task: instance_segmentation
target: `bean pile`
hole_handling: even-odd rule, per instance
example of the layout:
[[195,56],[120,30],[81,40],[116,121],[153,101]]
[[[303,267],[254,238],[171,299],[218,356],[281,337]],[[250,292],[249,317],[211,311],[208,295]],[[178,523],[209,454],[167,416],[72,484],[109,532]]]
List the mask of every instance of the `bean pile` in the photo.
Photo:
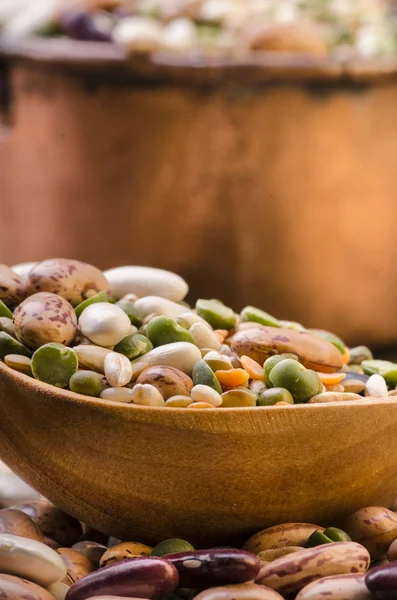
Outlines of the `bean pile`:
[[342,59],[358,56],[367,57],[395,55],[396,49],[396,23],[387,1],[380,0],[36,0],[0,0],[0,26],[3,22],[3,34],[14,38],[33,34],[66,36],[79,40],[106,42],[114,42],[134,53],[148,53],[160,50],[164,52],[210,54],[243,57],[257,51],[281,51],[325,55],[331,54]]
[[[323,597],[332,600],[387,600],[396,598],[397,580],[397,513],[382,507],[363,508],[344,520],[342,529],[335,527],[326,528],[306,523],[288,523],[267,528],[251,536],[241,548],[196,549],[186,540],[175,538],[164,540],[153,547],[141,542],[111,538],[83,524],[45,499],[39,499],[32,490],[32,499],[26,498],[20,503],[19,493],[15,494],[16,503],[10,505],[10,495],[6,489],[6,507],[0,510],[0,589],[4,600],[84,600],[90,598],[145,598],[149,600],[269,600],[316,600]],[[8,478],[15,492],[19,485],[10,472]],[[4,489],[0,495],[0,506],[4,505]]]
[[186,282],[179,276],[163,270],[141,267],[119,267],[103,273],[95,267],[75,260],[51,259],[40,263],[19,265],[13,268],[0,264],[0,359],[13,369],[51,385],[87,396],[137,405],[157,407],[200,409],[282,406],[290,407],[296,404],[371,400],[397,396],[397,363],[375,359],[365,345],[349,349],[339,337],[327,331],[305,328],[299,323],[279,320],[258,308],[247,306],[238,314],[217,299],[199,299],[192,309],[183,300],[189,290]]

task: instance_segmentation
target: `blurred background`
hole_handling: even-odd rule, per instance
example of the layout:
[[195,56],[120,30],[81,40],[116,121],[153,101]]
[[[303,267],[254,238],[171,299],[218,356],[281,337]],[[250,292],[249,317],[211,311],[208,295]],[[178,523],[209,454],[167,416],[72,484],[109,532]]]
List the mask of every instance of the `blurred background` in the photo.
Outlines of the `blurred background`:
[[219,297],[238,310],[249,303],[280,317],[336,332],[349,344],[365,343],[384,350],[397,343],[396,303],[397,213],[397,22],[392,2],[363,0],[0,0],[0,263],[12,264],[58,256],[78,258],[106,268],[124,264],[150,265],[178,272],[190,282],[192,297]]

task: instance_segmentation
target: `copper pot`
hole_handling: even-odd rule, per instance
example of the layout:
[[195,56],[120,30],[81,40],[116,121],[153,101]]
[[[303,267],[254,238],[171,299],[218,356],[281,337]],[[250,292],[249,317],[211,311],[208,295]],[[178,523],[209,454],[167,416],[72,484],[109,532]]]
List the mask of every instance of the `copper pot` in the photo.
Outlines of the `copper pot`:
[[105,44],[76,43],[65,40],[35,40],[2,48],[9,69],[11,100],[7,116],[11,124],[3,138],[0,161],[1,192],[0,261],[10,263],[53,256],[74,256],[105,267],[128,263],[151,265],[176,270],[190,281],[192,297],[220,297],[238,309],[249,302],[284,318],[336,331],[350,343],[364,342],[378,346],[397,341],[395,263],[397,256],[397,118],[397,71],[394,64],[337,63],[330,59],[263,54],[248,63],[155,57],[128,62],[119,50]]

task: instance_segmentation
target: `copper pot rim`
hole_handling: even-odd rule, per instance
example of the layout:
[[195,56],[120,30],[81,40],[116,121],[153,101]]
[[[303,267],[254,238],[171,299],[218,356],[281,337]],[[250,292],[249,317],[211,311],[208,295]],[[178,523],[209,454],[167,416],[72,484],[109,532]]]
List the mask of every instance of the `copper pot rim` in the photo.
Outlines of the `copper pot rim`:
[[20,40],[0,39],[0,57],[7,61],[20,60],[34,63],[41,66],[89,72],[97,71],[111,75],[109,68],[116,76],[121,74],[136,78],[194,83],[227,83],[233,81],[244,83],[265,83],[272,80],[291,81],[314,80],[334,82],[338,81],[371,83],[397,77],[397,56],[370,59],[360,58],[341,60],[331,56],[320,56],[305,54],[273,52],[256,52],[242,58],[219,56],[206,56],[195,53],[181,55],[157,52],[149,56],[137,55],[131,58],[125,50],[110,43],[76,41],[66,38],[49,38],[31,37]]

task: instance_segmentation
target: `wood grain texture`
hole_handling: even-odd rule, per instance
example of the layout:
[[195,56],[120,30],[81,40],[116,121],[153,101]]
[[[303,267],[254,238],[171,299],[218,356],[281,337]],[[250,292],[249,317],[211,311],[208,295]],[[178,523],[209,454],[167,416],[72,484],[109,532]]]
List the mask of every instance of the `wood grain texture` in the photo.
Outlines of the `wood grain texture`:
[[391,400],[333,404],[243,409],[195,410],[140,407],[87,398],[37,382],[0,364],[0,457],[54,503],[94,527],[119,538],[153,544],[162,539],[175,536],[186,538],[201,548],[213,544],[238,543],[265,526],[288,521],[304,521],[327,525],[365,505],[390,505],[397,489],[397,402]]
[[[14,124],[0,144],[0,254],[2,262],[13,263],[56,256],[72,256],[105,268],[123,264],[140,264],[166,268],[180,273],[191,283],[191,297],[220,297],[238,310],[246,304],[254,304],[280,317],[300,321],[309,327],[323,327],[341,335],[349,343],[385,344],[397,341],[395,310],[397,290],[394,268],[397,256],[396,232],[397,158],[396,78],[356,85],[317,68],[269,59],[270,65],[204,66],[154,64],[133,68],[116,56],[99,57],[94,53],[86,63],[74,45],[59,49],[41,44],[33,59],[26,61],[27,49],[16,52],[10,70],[13,103],[8,119]],[[73,47],[74,59],[63,65]]]

